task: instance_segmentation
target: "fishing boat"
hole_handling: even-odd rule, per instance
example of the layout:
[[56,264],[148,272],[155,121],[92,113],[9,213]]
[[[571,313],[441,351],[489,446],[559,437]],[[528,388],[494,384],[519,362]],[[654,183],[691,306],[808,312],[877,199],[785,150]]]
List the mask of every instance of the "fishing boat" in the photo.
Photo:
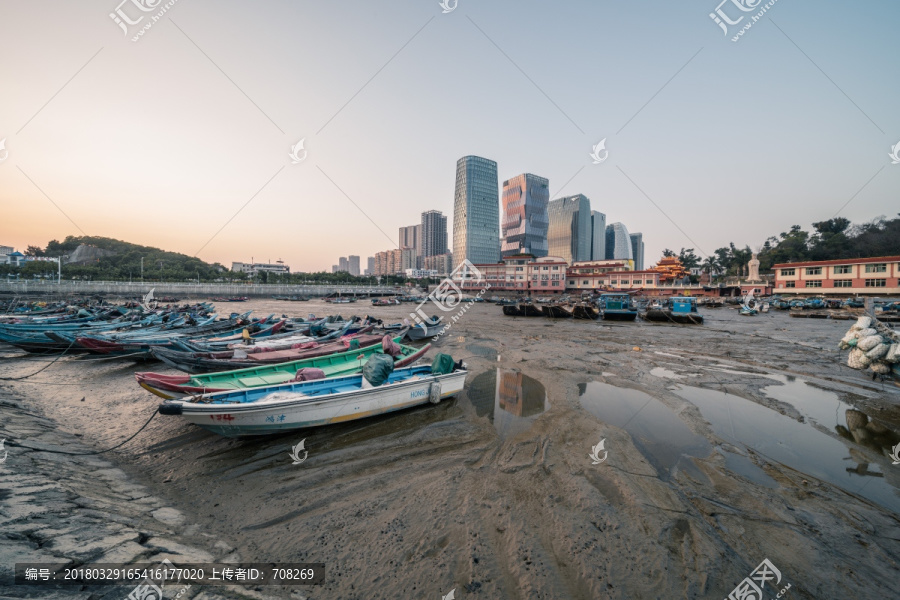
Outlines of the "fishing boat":
[[394,370],[383,384],[376,387],[368,386],[363,374],[246,390],[208,394],[190,399],[166,401],[159,406],[159,414],[183,417],[188,422],[227,437],[241,437],[273,434],[293,430],[342,422],[380,415],[428,403],[438,404],[444,399],[453,397],[463,390],[467,372],[464,363],[453,364],[453,371],[443,372],[433,366],[420,366]]
[[386,306],[399,305],[402,303],[398,299],[394,298],[376,298],[372,300],[373,306]]
[[[363,335],[349,336],[343,340],[321,343],[310,340],[284,349],[255,351],[253,347],[235,347],[229,350],[214,352],[182,352],[164,347],[154,347],[150,351],[155,358],[180,371],[193,374],[222,372],[262,365],[279,364],[329,355],[350,350],[366,348],[377,344],[383,340],[383,335]],[[402,334],[395,337],[395,342],[399,342],[403,338]]]
[[594,320],[600,318],[600,311],[590,303],[584,302],[575,305],[572,312],[575,319],[588,320]]
[[524,316],[523,312],[520,309],[517,305],[513,304],[512,305],[508,304],[504,304],[502,307],[503,314],[509,316]]
[[703,317],[698,313],[697,300],[693,297],[673,297],[668,299],[658,308],[650,307],[641,315],[643,319],[652,322],[668,322],[680,324],[703,324]]
[[804,303],[804,308],[809,309],[820,309],[825,308],[825,301],[821,298],[808,298]]
[[519,310],[523,316],[532,317],[538,317],[543,315],[541,308],[537,307],[530,303],[520,303],[519,306]]
[[600,295],[600,305],[603,320],[624,320],[633,321],[637,316],[638,312],[629,294],[621,293],[605,293]]
[[568,308],[559,304],[554,304],[541,307],[542,314],[547,317],[552,318],[572,318],[574,313]]
[[[202,375],[171,375],[148,372],[134,373],[140,386],[161,397],[168,399],[197,394],[238,389],[248,389],[290,382],[296,378],[298,371],[309,368],[320,369],[324,372],[326,377],[336,377],[355,373],[362,369],[363,361],[375,353],[383,353],[387,344],[383,341],[381,348],[377,345],[333,354],[327,356],[311,358],[273,365],[259,366]],[[401,368],[412,364],[423,356],[431,347],[430,343],[421,348],[417,348],[401,345],[399,353],[394,358],[395,368]]]
[[441,318],[434,317],[429,321],[424,321],[410,327],[406,334],[407,338],[414,341],[434,337],[441,334],[444,330],[446,325],[440,322]]

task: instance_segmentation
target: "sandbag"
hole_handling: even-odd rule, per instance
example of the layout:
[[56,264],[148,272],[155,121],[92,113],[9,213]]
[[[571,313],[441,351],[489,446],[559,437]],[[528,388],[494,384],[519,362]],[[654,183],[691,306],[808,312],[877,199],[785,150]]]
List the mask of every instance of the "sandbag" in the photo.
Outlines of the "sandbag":
[[862,316],[858,318],[856,325],[854,324],[853,328],[863,330],[861,329],[866,329],[871,327],[872,323],[872,318],[868,316]]
[[854,348],[849,354],[847,363],[850,368],[857,370],[865,369],[871,362],[863,351],[858,348]]
[[376,387],[381,385],[387,381],[394,368],[394,360],[391,356],[377,352],[370,357],[363,367],[363,375],[366,381]]
[[883,343],[881,336],[877,335],[871,335],[869,336],[863,337],[859,340],[857,344],[857,348],[867,353],[870,350]]
[[309,381],[323,379],[325,378],[325,372],[321,369],[309,367],[305,367],[298,370],[293,380],[295,382]]
[[890,348],[890,345],[885,343],[881,343],[866,352],[866,356],[871,360],[877,360],[882,358],[886,355]]
[[874,372],[880,374],[887,374],[891,372],[891,368],[886,364],[882,362],[875,362],[870,365],[870,369]]
[[395,342],[390,335],[385,335],[382,340],[382,349],[385,354],[395,358],[401,355],[402,351],[400,345]]
[[888,352],[884,358],[884,361],[888,363],[895,363],[900,362],[900,342],[891,344]]
[[433,375],[442,375],[452,373],[455,365],[453,358],[449,354],[438,353],[432,361],[431,369]]

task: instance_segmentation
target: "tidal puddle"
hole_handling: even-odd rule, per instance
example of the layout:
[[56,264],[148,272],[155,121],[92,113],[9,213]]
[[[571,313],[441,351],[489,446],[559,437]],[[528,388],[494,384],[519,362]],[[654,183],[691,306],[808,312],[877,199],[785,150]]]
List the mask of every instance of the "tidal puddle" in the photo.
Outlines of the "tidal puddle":
[[711,449],[710,445],[703,437],[693,433],[681,419],[668,407],[648,394],[637,390],[622,388],[599,382],[590,382],[585,384],[579,384],[580,401],[583,408],[602,421],[625,430],[630,434],[635,444],[657,469],[666,471],[669,477],[675,475],[677,465],[704,479],[690,460],[682,460],[685,456],[702,458],[708,456]]
[[724,452],[725,461],[725,465],[727,469],[759,485],[772,489],[779,487],[779,484],[751,460],[747,457],[729,452]]
[[549,409],[549,403],[544,386],[537,380],[519,372],[500,369],[495,369],[478,374],[467,387],[466,392],[479,417],[488,416],[502,440],[519,433],[530,429],[537,417]]
[[476,344],[470,344],[466,346],[466,350],[474,355],[491,360],[496,360],[498,355],[497,350],[487,346]]
[[[885,477],[878,465],[890,465],[890,460],[878,452],[865,452],[818,429],[809,423],[801,423],[789,417],[740,397],[715,390],[679,385],[674,393],[696,405],[718,436],[732,443],[751,448],[765,457],[869,499],[900,514],[900,498],[897,487],[900,482],[900,477],[894,476]],[[845,421],[848,425],[835,428],[840,435],[842,427],[849,441],[858,438],[878,448],[898,438],[897,434],[870,422],[866,416],[858,411],[845,411]]]
[[656,367],[650,370],[650,374],[654,376],[659,378],[670,379],[681,379],[686,377],[678,374],[671,370],[667,369],[663,367]]
[[761,390],[766,396],[791,405],[797,409],[805,418],[813,420],[826,427],[832,428],[838,425],[845,425],[844,416],[847,410],[852,409],[851,406],[841,401],[836,393],[831,392],[810,386],[804,381],[793,376],[788,375],[772,374],[765,377],[781,382],[782,385],[773,385],[765,387]]

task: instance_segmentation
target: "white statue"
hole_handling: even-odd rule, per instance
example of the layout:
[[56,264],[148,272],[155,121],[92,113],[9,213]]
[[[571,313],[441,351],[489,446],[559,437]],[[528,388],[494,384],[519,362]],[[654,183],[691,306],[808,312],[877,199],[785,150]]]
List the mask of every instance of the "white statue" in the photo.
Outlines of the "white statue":
[[748,282],[756,282],[760,281],[759,270],[760,261],[758,259],[756,253],[752,253],[752,259],[748,262],[749,271]]

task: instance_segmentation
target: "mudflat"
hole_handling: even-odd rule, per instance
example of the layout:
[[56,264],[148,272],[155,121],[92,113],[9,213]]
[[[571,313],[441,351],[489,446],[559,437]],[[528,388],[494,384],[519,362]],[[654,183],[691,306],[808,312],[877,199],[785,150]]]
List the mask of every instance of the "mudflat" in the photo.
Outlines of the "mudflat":
[[[139,437],[104,458],[155,498],[146,511],[170,507],[184,518],[166,525],[167,536],[184,535],[198,552],[218,556],[213,543],[248,562],[324,562],[327,582],[318,586],[256,590],[265,596],[324,599],[435,598],[543,598],[576,599],[725,598],[767,559],[778,572],[764,583],[765,597],[799,599],[895,597],[900,573],[900,469],[888,456],[900,439],[900,387],[849,369],[836,345],[853,321],[794,319],[779,311],[743,318],[733,308],[702,309],[705,325],[684,325],[505,317],[497,306],[487,303],[473,305],[434,346],[469,365],[465,392],[453,400],[365,420],[249,440],[226,439],[188,425],[176,417],[157,416]],[[132,434],[148,419],[160,400],[136,385],[133,371],[175,372],[157,364],[65,358],[32,378],[3,386],[23,407],[90,449],[106,449]],[[407,318],[414,306],[331,305],[257,300],[234,306],[256,313],[374,315],[391,323]],[[2,350],[0,377],[21,377],[45,364],[8,347]],[[289,452],[303,439],[309,456],[296,466]],[[127,499],[112,497],[105,508],[112,517]],[[188,590],[185,597],[220,593],[211,588]],[[10,450],[5,472],[17,467],[16,448]]]

